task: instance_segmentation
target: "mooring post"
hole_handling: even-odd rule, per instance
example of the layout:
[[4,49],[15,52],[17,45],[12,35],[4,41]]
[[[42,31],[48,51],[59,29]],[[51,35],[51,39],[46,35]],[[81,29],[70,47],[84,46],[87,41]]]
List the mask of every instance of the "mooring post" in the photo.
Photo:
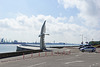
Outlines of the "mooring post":
[[45,56],[47,56],[47,52],[45,52]]
[[24,52],[23,54],[23,60],[24,58]]
[[39,53],[39,58],[40,56],[40,51]]
[[31,54],[31,57],[33,57],[33,51]]
[[53,55],[53,50],[51,53],[52,57]]

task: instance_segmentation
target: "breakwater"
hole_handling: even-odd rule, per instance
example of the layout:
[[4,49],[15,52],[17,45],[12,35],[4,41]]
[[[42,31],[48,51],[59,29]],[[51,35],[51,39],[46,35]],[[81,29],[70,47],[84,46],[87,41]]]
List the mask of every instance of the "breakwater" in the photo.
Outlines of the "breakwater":
[[0,59],[5,58],[11,57],[18,56],[25,54],[35,53],[42,52],[42,50],[26,50],[24,51],[20,51],[14,52],[4,53],[0,53]]

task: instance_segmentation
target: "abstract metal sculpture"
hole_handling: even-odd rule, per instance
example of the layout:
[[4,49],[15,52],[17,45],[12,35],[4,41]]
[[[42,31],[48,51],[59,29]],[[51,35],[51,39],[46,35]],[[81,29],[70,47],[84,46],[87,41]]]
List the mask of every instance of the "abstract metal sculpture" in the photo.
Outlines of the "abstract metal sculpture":
[[45,39],[45,35],[49,35],[50,34],[45,34],[46,32],[46,25],[45,27],[46,20],[45,20],[42,26],[40,36],[39,34],[40,40],[40,50],[46,50],[45,42],[44,37]]

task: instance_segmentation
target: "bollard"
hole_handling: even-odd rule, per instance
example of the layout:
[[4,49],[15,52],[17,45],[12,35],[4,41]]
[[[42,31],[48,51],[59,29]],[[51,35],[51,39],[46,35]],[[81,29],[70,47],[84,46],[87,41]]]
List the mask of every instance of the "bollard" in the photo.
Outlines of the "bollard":
[[53,50],[51,53],[51,56],[53,56]]
[[38,56],[40,57],[40,51]]
[[71,51],[71,49],[69,52],[70,55]]
[[65,55],[65,51],[63,51],[63,55]]
[[33,57],[33,53],[31,53],[31,57]]
[[24,52],[23,54],[23,60],[24,58]]
[[57,54],[59,54],[59,51],[57,51]]
[[47,52],[45,52],[45,56],[47,56]]
[[59,51],[57,51],[58,57],[59,55]]

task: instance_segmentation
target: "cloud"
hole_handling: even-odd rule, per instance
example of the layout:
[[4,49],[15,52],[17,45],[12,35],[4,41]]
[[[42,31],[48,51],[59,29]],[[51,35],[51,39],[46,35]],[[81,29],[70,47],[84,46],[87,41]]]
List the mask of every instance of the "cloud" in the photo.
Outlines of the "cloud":
[[[77,16],[70,16],[69,20],[68,18],[69,21],[67,22],[72,22],[70,23],[75,24],[79,26],[78,28],[80,29],[78,29],[74,28],[74,32],[76,30],[80,30],[75,32],[79,32],[85,35],[85,38],[87,35],[88,39],[88,40],[92,40],[92,38],[95,40],[100,40],[100,37],[98,36],[100,33],[100,19],[99,21],[100,17],[100,3],[99,5],[100,0],[58,0],[58,3],[62,5],[63,5],[63,6],[65,9],[66,11],[68,8],[77,9],[79,10],[79,13],[77,13]],[[81,26],[83,27],[80,27]]]
[[[77,24],[71,23],[74,22],[74,17],[72,15],[70,18],[64,17],[59,17],[55,18],[55,17],[49,15],[47,16],[43,15],[39,15],[35,16],[34,15],[30,16],[31,17],[21,14],[19,15],[15,18],[10,18],[0,19],[0,31],[3,33],[0,33],[0,36],[8,39],[15,40],[13,39],[20,41],[35,42],[35,41],[39,42],[39,38],[38,36],[40,33],[41,27],[45,19],[46,21],[47,19],[46,28],[46,32],[50,34],[50,36],[46,36],[46,42],[60,42],[75,43],[80,43],[81,41],[80,33],[81,34],[87,34],[83,36],[86,36],[87,35],[91,40],[93,36],[95,40],[96,39],[99,39],[100,37],[98,36],[99,37],[94,37],[100,33],[100,31],[93,29],[91,29],[91,30],[83,26],[81,26]],[[71,21],[72,19],[73,21]]]
[[85,22],[83,24],[90,27],[91,28],[99,28],[100,30],[100,19],[99,21],[100,17],[100,3],[99,5],[100,0],[58,0],[58,4],[59,3],[63,5],[65,9],[72,8],[77,8],[80,12],[79,14],[78,12],[78,17],[82,18]]

